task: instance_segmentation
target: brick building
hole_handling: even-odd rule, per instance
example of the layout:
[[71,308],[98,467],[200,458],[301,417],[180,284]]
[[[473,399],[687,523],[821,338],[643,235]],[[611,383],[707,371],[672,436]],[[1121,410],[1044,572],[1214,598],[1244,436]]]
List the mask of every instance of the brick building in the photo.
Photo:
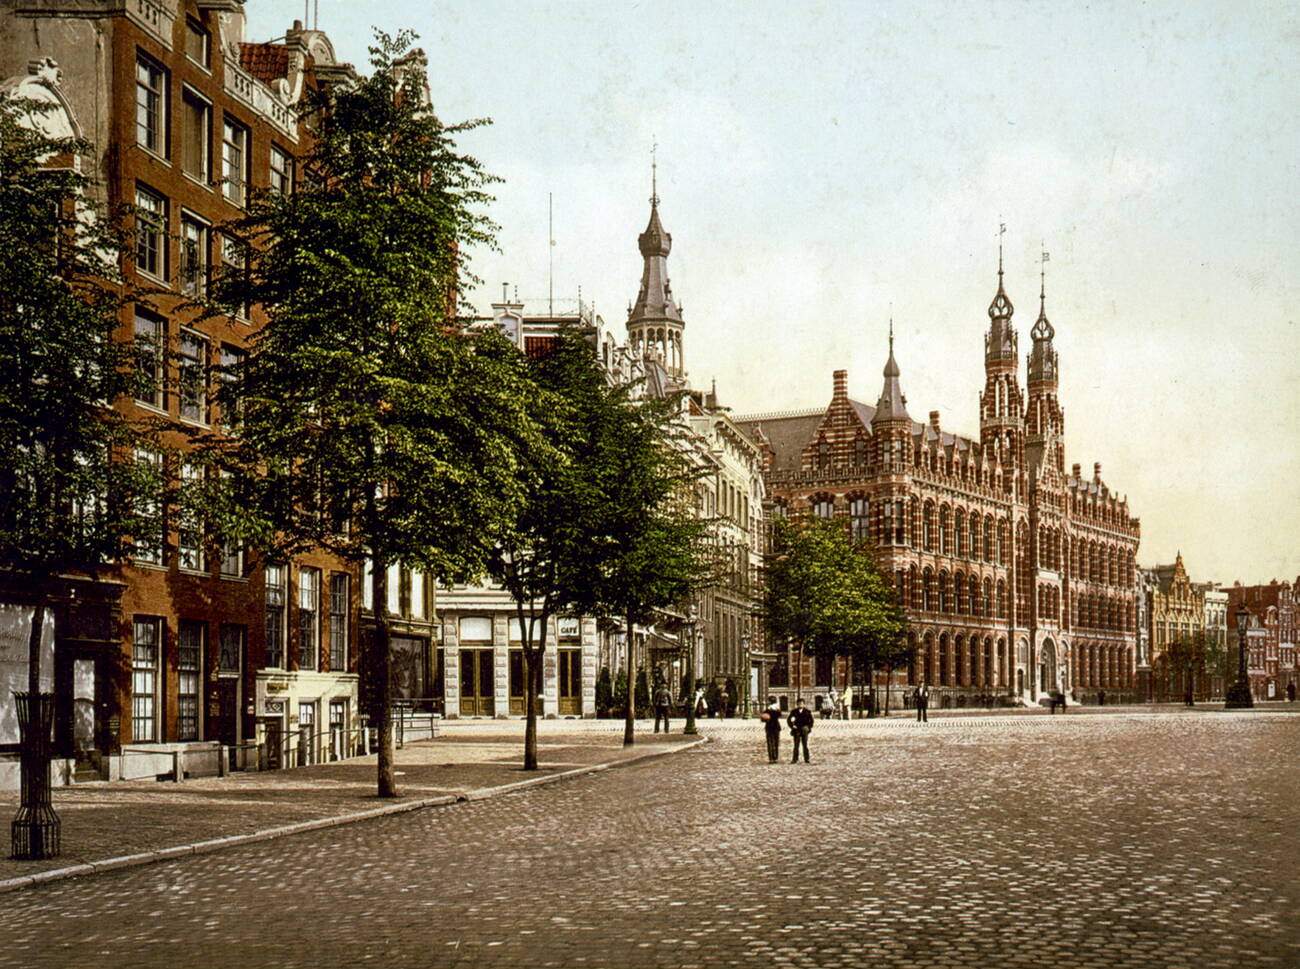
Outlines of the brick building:
[[[922,424],[909,415],[891,333],[882,389],[874,407],[850,398],[846,372],[835,372],[831,400],[825,409],[745,416],[737,420],[762,450],[770,515],[844,518],[854,537],[872,540],[881,570],[892,576],[917,654],[914,666],[895,679],[898,688],[928,681],[935,706],[963,706],[985,701],[1036,703],[1054,689],[1091,701],[1103,690],[1115,699],[1133,694],[1136,656],[1136,555],[1141,529],[1126,502],[1103,480],[1099,463],[1089,478],[1064,464],[1064,414],[1058,399],[1058,358],[1042,292],[1028,360],[1028,396],[1019,385],[1018,344],[1011,302],[1004,289],[1000,254],[997,292],[990,306],[984,344],[985,387],[979,399],[980,435],[971,438],[945,430],[936,411]],[[799,688],[806,694],[829,689],[831,675],[843,676],[830,662],[804,659],[797,667],[774,667],[772,689],[788,697]]]
[[1292,584],[1274,579],[1269,583],[1246,586],[1238,583],[1228,588],[1228,612],[1231,617],[1242,605],[1251,613],[1250,648],[1248,671],[1252,692],[1256,699],[1280,699],[1285,697],[1287,685],[1293,682],[1300,691],[1300,678],[1296,666],[1296,588],[1300,583]]
[[[117,404],[133,417],[154,419],[164,426],[163,443],[180,456],[166,472],[179,487],[199,473],[183,456],[193,433],[231,430],[237,421],[232,398],[218,394],[220,375],[236,369],[251,335],[263,321],[256,306],[229,317],[199,318],[184,302],[202,296],[216,267],[241,264],[246,257],[219,227],[239,215],[254,191],[291,191],[311,135],[294,108],[308,90],[349,78],[352,68],[337,63],[328,37],[297,23],[275,43],[245,43],[242,4],[228,0],[20,0],[0,12],[0,77],[44,71],[45,85],[65,106],[70,126],[92,145],[84,163],[98,172],[103,204],[136,206],[134,250],[125,254],[126,273],[153,292],[123,314],[118,338],[138,347],[139,367],[151,386],[138,399]],[[318,751],[341,740],[357,719],[357,577],[346,563],[322,554],[269,565],[237,547],[213,548],[199,522],[167,508],[165,528],[110,577],[64,599],[90,601],[92,608],[58,612],[54,648],[60,753],[103,767],[103,755],[127,749],[148,774],[156,761],[147,757],[178,745],[264,742],[270,759],[301,734]],[[135,459],[163,463],[162,454],[139,453]]]

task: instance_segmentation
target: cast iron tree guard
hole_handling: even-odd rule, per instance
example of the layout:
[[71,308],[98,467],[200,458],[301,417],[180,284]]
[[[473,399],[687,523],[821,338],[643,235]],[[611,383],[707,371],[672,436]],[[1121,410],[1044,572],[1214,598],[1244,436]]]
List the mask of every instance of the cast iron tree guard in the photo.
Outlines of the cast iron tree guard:
[[1228,689],[1225,700],[1225,709],[1253,708],[1253,698],[1248,681],[1246,651],[1246,643],[1250,612],[1243,604],[1235,613],[1239,640],[1239,652],[1238,675],[1235,683]]
[[54,702],[53,694],[36,692],[15,692],[21,747],[21,804],[11,824],[12,858],[34,860],[56,857],[60,852],[60,821],[51,804],[50,768]]

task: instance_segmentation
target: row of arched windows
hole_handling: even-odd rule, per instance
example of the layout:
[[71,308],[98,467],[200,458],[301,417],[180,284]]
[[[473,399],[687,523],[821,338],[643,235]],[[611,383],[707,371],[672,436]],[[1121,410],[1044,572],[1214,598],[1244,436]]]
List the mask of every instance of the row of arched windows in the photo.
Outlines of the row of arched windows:
[[909,642],[914,650],[914,660],[908,671],[908,681],[911,686],[923,682],[931,685],[982,688],[992,690],[1004,688],[1009,683],[1008,656],[1005,640],[961,634],[951,635],[945,632],[936,636],[932,633],[926,633],[918,645],[916,634],[909,634]]
[[936,571],[928,566],[922,569],[912,564],[905,575],[901,570],[896,572],[895,583],[900,592],[900,601],[910,610],[990,618],[1007,618],[1007,583],[1000,578],[995,584],[991,577],[983,577],[958,570],[951,574],[946,570]]
[[1071,603],[1071,618],[1074,625],[1083,628],[1103,629],[1117,631],[1133,631],[1136,627],[1136,605],[1132,602],[1127,602],[1119,597],[1089,594],[1075,597]]

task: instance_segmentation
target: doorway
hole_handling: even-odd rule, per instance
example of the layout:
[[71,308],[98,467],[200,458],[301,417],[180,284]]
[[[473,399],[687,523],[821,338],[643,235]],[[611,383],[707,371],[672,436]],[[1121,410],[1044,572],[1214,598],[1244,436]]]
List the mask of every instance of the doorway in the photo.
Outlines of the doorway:
[[558,651],[559,663],[558,678],[559,682],[558,715],[563,716],[581,716],[582,711],[581,688],[582,653],[580,649],[562,649]]
[[493,649],[461,649],[460,654],[460,715],[470,717],[490,717],[495,715],[493,655]]
[[1040,655],[1040,689],[1042,693],[1049,694],[1057,690],[1057,662],[1055,644],[1049,639],[1044,641]]
[[[511,649],[509,653],[508,698],[508,713],[513,716],[524,716],[526,709],[526,684],[523,649]],[[534,702],[537,716],[542,716],[544,711],[544,699],[540,688]]]

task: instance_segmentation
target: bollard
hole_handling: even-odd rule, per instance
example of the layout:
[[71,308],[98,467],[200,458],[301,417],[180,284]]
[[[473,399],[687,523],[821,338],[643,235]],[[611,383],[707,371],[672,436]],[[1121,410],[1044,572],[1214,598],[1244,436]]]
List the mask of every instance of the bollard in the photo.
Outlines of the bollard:
[[177,750],[173,751],[173,779],[175,783],[181,783],[183,779],[183,750]]
[[227,773],[227,746],[221,743],[218,748],[218,777],[225,777]]

